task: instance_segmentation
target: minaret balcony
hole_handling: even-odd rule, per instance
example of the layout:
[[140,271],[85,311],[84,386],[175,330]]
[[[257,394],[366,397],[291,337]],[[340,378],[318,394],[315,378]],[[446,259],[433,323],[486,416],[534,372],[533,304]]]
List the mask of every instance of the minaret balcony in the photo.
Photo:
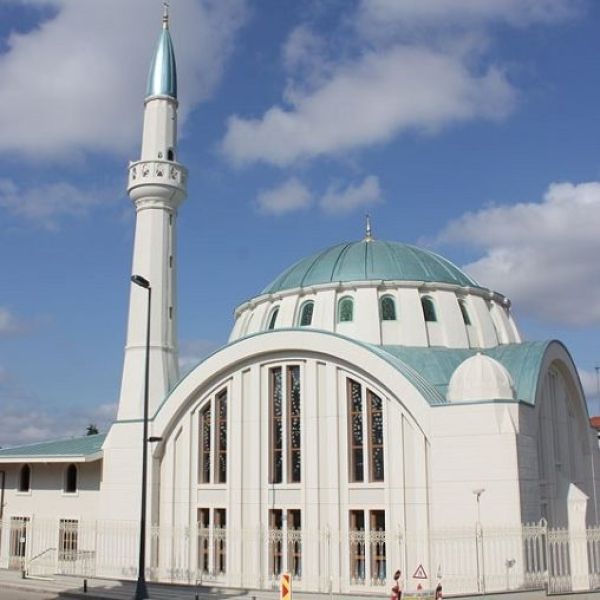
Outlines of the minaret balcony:
[[130,163],[129,167],[128,182],[128,191],[132,196],[131,192],[136,188],[145,188],[148,186],[154,186],[170,188],[170,193],[175,192],[179,192],[177,195],[185,196],[186,192],[187,178],[187,170],[183,165],[171,161],[157,160],[149,161],[138,161]]

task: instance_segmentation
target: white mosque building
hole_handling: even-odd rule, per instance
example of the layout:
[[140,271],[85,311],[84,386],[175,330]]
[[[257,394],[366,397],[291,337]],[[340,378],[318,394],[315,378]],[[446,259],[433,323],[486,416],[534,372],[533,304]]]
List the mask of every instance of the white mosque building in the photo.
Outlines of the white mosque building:
[[177,89],[174,53],[166,15],[148,80],[140,160],[129,165],[128,191],[137,213],[132,272],[143,285],[132,285],[121,391],[117,419],[106,434],[0,449],[0,568],[135,578],[140,504],[147,324],[149,329],[148,579],[270,590],[282,572],[290,572],[295,589],[350,594],[381,593],[399,567],[405,589],[433,589],[441,580],[447,593],[553,585],[561,589],[590,589],[600,584],[600,533],[598,527],[600,454],[575,365],[566,348],[558,341],[522,341],[508,298],[481,285],[443,257],[413,245],[376,239],[368,227],[362,240],[336,244],[298,261],[237,309],[228,343],[181,378],[178,369],[176,281],[176,223],[179,206],[185,198],[187,172],[177,152]]

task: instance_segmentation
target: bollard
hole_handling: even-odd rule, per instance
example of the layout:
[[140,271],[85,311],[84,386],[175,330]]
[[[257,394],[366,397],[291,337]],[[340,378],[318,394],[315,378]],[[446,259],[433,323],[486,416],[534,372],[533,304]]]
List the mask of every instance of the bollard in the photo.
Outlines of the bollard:
[[199,595],[197,592],[195,595],[195,600],[199,600]]
[[83,592],[86,593],[88,592],[88,584],[87,579],[84,579],[83,582]]

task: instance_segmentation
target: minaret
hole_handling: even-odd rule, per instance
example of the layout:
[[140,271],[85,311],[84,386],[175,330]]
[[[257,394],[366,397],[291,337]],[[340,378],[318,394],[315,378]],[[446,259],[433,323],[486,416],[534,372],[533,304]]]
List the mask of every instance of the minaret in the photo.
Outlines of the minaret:
[[[136,221],[132,273],[147,279],[152,287],[150,352],[149,410],[151,416],[178,379],[178,347],[176,333],[176,225],[177,209],[186,196],[187,170],[177,160],[177,87],[175,57],[169,29],[169,16],[165,5],[162,29],[149,74],[145,101],[141,159],[129,165],[128,192],[136,211]],[[129,315],[122,381],[117,420],[140,419],[143,412],[144,365],[146,343],[147,291],[132,284],[130,294]]]

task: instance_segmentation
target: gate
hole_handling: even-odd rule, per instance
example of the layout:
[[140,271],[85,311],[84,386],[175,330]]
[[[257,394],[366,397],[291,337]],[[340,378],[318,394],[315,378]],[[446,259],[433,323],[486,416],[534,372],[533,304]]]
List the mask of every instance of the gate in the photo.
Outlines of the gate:
[[10,523],[10,536],[9,559],[9,569],[23,569],[24,565],[27,548],[27,542],[29,526],[30,521],[29,517],[12,517]]

